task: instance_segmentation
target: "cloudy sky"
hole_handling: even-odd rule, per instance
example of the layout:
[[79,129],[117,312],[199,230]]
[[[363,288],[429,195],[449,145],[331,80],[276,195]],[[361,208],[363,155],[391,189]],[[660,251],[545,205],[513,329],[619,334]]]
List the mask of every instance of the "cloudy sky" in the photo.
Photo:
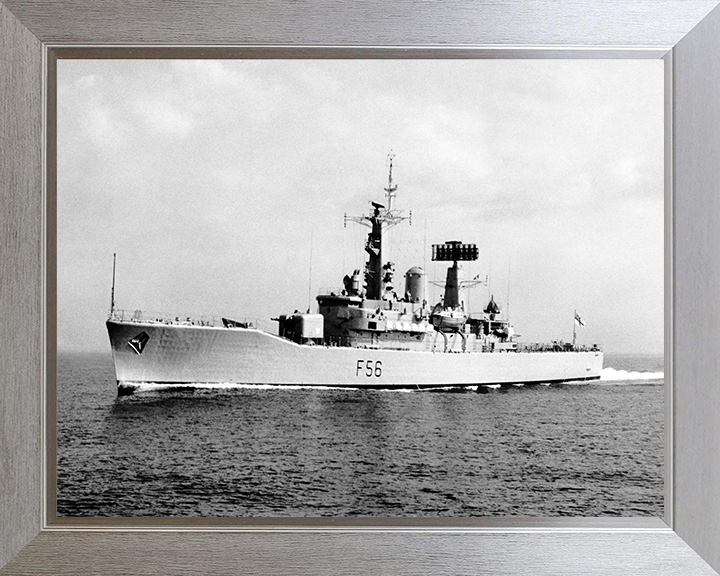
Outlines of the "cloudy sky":
[[396,265],[398,279],[412,265],[425,265],[431,279],[443,280],[445,265],[430,262],[429,245],[455,239],[480,246],[480,260],[466,264],[467,276],[490,275],[490,287],[474,287],[469,296],[471,309],[479,312],[491,293],[504,309],[510,296],[510,319],[525,341],[571,340],[575,308],[589,326],[578,334],[581,342],[602,344],[608,352],[663,352],[663,66],[661,61],[451,60],[373,61],[59,60],[58,65],[58,345],[60,350],[110,350],[104,325],[109,310],[113,252],[117,252],[117,307],[182,315],[213,315],[241,319],[258,317],[260,325],[274,330],[270,317],[306,308],[321,288],[339,289],[343,275],[363,266],[365,227],[343,222],[343,214],[360,215],[369,211],[369,200],[382,201],[387,180],[387,153],[395,152],[396,207],[412,213],[412,225],[400,224],[386,236],[386,254]]

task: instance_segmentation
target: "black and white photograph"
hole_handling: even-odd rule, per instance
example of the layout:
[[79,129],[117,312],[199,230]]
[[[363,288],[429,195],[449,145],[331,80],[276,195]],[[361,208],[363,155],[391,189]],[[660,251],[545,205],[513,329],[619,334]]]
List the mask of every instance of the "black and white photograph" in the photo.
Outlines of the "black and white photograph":
[[658,517],[663,515],[664,385],[664,133],[663,62],[658,60],[303,59],[61,60],[57,64],[57,515],[61,517]]

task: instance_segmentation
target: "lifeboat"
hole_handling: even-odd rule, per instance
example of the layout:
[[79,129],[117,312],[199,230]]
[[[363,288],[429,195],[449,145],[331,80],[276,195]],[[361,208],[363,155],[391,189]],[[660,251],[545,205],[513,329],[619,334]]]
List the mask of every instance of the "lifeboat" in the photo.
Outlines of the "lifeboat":
[[447,310],[435,311],[432,315],[432,323],[436,330],[443,332],[458,332],[462,330],[467,320],[467,316],[464,311],[456,310]]

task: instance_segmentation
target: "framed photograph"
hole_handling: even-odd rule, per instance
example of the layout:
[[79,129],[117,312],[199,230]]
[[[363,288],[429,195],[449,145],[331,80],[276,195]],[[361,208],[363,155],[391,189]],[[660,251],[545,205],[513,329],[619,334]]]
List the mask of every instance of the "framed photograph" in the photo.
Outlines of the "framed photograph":
[[[57,523],[91,517],[463,517],[514,516],[663,517],[664,173],[663,168],[664,68],[661,60],[337,59],[64,59],[57,50],[57,167],[56,270],[57,352],[55,442]],[[376,142],[400,143],[404,152],[372,153]]]
[[[622,14],[602,14],[583,48],[560,48],[521,22],[504,48],[510,5],[472,7],[491,21],[483,31],[438,26],[428,38],[459,47],[476,33],[478,48],[422,48],[410,29],[393,38],[398,47],[352,48],[353,30],[320,49],[321,32],[306,29],[286,47],[278,24],[230,38],[220,21],[247,13],[236,7],[211,14],[200,6],[200,33],[211,44],[273,44],[277,46],[170,47],[176,34],[140,27],[123,40],[124,29],[104,20],[95,27],[99,44],[151,42],[156,46],[81,47],[79,7],[62,13],[56,28],[22,1],[0,5],[3,35],[8,39],[5,139],[16,145],[2,176],[8,187],[5,251],[15,273],[2,278],[13,335],[6,350],[4,480],[14,490],[1,502],[10,527],[1,562],[11,571],[82,570],[81,555],[92,554],[101,570],[133,573],[138,557],[155,571],[278,572],[454,573],[465,570],[521,574],[531,557],[538,573],[620,573],[630,561],[634,573],[711,573],[718,567],[714,486],[706,481],[720,465],[712,449],[714,387],[712,292],[720,272],[707,262],[713,235],[712,191],[719,176],[710,151],[720,136],[709,129],[720,114],[711,96],[718,66],[706,52],[720,24],[716,3],[668,4],[665,12],[628,2]],[[175,435],[197,424],[199,410],[215,422],[240,419],[253,442],[198,433],[196,447]],[[458,364],[492,358],[504,365],[413,371],[397,358],[426,354]],[[227,340],[249,339],[254,371],[238,374],[223,368]],[[584,460],[598,438],[610,438],[608,468]],[[303,355],[320,353],[332,376],[305,370]],[[499,433],[530,435],[542,429],[546,442],[503,443]],[[564,28],[563,45],[573,45],[583,27],[577,18]],[[114,355],[89,355],[85,344],[103,339]],[[658,24],[651,32],[628,25],[641,12]],[[583,13],[583,6],[548,7],[556,16]],[[549,405],[564,406],[551,427],[544,416]],[[367,45],[380,45],[381,33],[353,37]],[[383,119],[381,132],[364,124],[374,114]],[[622,475],[623,463],[635,462],[635,480]],[[576,146],[580,132],[593,135],[591,147]],[[484,446],[497,457],[473,464]],[[430,431],[420,445],[411,426]],[[497,426],[525,414],[523,426]],[[221,454],[209,465],[196,453]],[[334,488],[313,491],[320,478]],[[497,417],[491,430],[476,424]],[[253,403],[253,417],[237,401]],[[145,457],[158,465],[136,466]]]

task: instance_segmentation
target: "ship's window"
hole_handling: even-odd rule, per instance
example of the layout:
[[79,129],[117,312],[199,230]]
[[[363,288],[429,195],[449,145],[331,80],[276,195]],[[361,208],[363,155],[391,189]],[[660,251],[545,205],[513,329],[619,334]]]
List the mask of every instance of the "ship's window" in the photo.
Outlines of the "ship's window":
[[376,329],[377,327],[377,323],[375,322],[369,321],[368,324],[368,329]]

